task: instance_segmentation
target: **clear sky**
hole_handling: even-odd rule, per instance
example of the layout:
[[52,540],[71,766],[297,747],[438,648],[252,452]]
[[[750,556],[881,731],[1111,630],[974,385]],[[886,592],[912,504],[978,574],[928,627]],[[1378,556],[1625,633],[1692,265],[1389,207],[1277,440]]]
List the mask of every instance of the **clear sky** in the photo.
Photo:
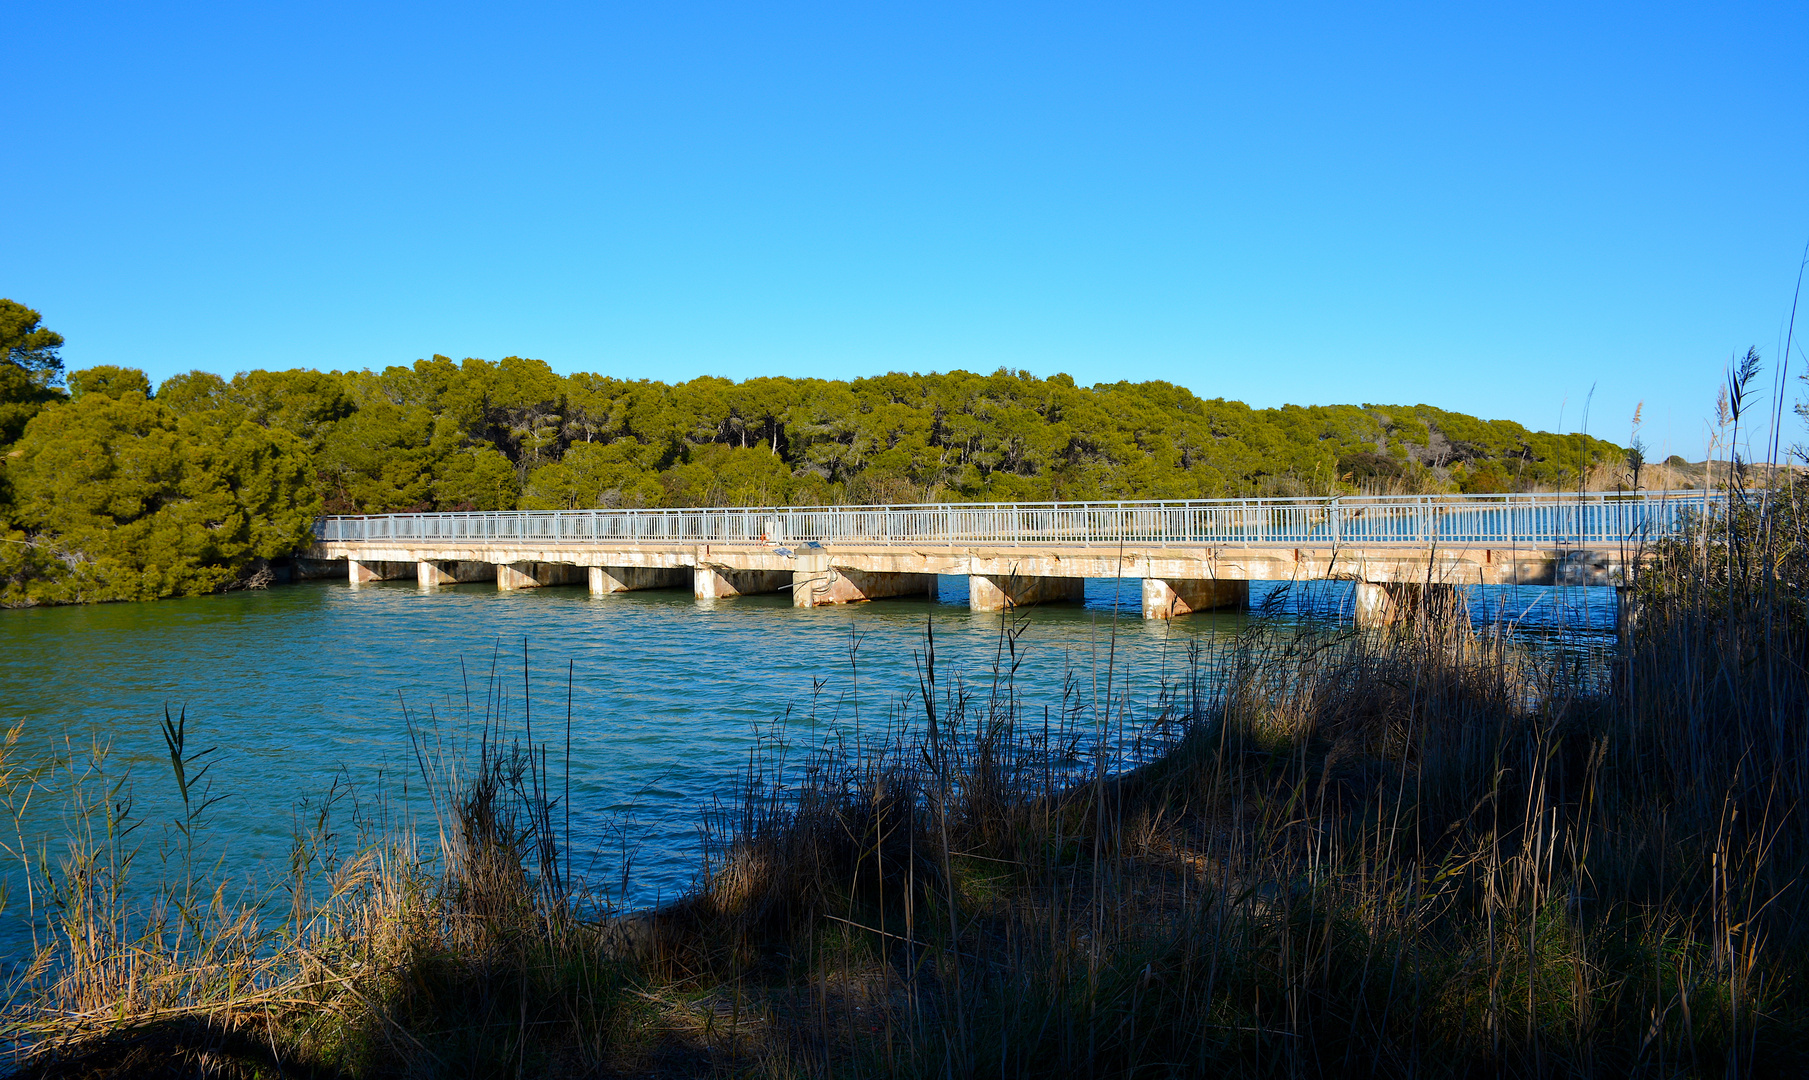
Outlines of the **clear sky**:
[[366,4],[92,5],[27,1],[5,6],[4,131],[14,157],[0,184],[13,223],[0,260],[0,294],[37,308],[68,341],[66,363],[138,365],[157,379],[191,368],[380,367],[432,354],[541,357],[558,370],[668,379],[1019,367],[1091,381],[1162,379],[1249,403],[1423,402],[1548,429],[1576,430],[1592,384],[1589,431],[1621,443],[1641,399],[1653,451],[1701,458],[1704,420],[1729,355],[1755,345],[1775,364],[1809,227],[1809,4],[1238,5]]

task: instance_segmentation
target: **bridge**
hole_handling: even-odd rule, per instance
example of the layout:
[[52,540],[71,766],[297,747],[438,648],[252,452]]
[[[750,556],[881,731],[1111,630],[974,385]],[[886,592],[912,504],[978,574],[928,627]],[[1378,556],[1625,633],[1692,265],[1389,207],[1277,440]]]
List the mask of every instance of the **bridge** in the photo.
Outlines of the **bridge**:
[[337,576],[340,561],[351,584],[412,577],[423,587],[491,580],[502,590],[584,584],[595,594],[687,586],[699,600],[788,591],[795,607],[811,607],[935,593],[938,575],[966,575],[972,609],[987,611],[1080,598],[1088,577],[1141,578],[1143,616],[1161,618],[1248,605],[1250,581],[1349,580],[1355,587],[1357,620],[1366,626],[1390,623],[1438,591],[1473,584],[1626,586],[1630,570],[1654,540],[1679,533],[1723,495],[1670,492],[883,506],[420,513],[324,517],[306,559],[313,576]]

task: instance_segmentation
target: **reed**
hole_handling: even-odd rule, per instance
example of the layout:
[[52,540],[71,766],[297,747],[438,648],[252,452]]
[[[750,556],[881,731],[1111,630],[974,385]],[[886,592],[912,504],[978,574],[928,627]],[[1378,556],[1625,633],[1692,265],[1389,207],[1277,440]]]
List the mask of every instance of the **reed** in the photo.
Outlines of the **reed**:
[[1752,496],[1641,562],[1635,625],[1623,641],[1533,649],[1455,609],[1427,608],[1389,634],[1262,615],[1237,639],[1190,651],[1185,675],[1141,718],[1109,659],[1054,702],[1029,702],[1014,683],[1027,622],[1006,621],[992,672],[948,673],[926,627],[917,689],[884,715],[817,746],[775,736],[751,751],[739,790],[704,811],[707,860],[693,895],[658,911],[619,916],[573,881],[547,740],[506,733],[498,690],[461,744],[433,720],[413,727],[439,826],[432,851],[379,822],[337,859],[325,814],[301,832],[280,927],[264,901],[184,886],[147,913],[123,910],[121,823],[100,815],[56,873],[60,919],[6,1014],[16,1064],[34,1075],[154,1074],[173,1060],[209,1076],[312,1070],[340,1075],[710,1075],[1740,1076],[1801,1075],[1809,1061],[1809,919],[1800,914],[1809,831],[1802,805],[1809,782],[1809,514],[1795,480]]

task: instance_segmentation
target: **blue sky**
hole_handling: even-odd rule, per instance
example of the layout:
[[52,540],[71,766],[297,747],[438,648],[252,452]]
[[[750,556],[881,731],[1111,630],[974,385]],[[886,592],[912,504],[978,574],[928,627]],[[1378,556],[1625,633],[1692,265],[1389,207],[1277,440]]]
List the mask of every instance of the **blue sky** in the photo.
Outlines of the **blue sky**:
[[14,162],[0,177],[15,223],[0,263],[0,294],[34,306],[67,338],[66,363],[138,365],[158,379],[189,368],[380,367],[432,354],[542,357],[556,368],[665,379],[1016,367],[1096,381],[1159,379],[1250,403],[1424,402],[1549,429],[1576,430],[1592,384],[1588,430],[1623,443],[1639,400],[1653,450],[1701,458],[1705,419],[1728,356],[1754,345],[1776,362],[1809,227],[1809,5],[1795,4],[1302,6],[701,4],[577,5],[81,5],[9,4],[4,114]]

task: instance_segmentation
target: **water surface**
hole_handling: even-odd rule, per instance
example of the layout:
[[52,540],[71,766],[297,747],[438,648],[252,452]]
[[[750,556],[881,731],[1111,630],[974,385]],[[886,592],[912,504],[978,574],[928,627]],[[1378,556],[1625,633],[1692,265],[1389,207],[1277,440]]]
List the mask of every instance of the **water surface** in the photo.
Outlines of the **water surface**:
[[[315,582],[222,596],[144,603],[0,611],[0,722],[25,722],[25,757],[39,760],[104,744],[110,777],[129,774],[146,862],[154,860],[180,807],[160,729],[166,707],[189,718],[191,746],[214,746],[211,791],[228,797],[208,811],[207,852],[234,880],[259,881],[286,867],[295,824],[336,784],[352,786],[367,816],[377,807],[426,829],[417,762],[403,713],[452,733],[499,695],[517,732],[525,695],[538,741],[550,743],[553,772],[563,788],[569,674],[571,814],[576,865],[616,880],[625,842],[635,859],[626,903],[647,904],[682,892],[697,871],[699,809],[731,790],[759,728],[789,714],[792,740],[807,743],[882,721],[916,690],[926,627],[933,628],[941,676],[985,683],[1000,645],[1001,617],[967,611],[964,579],[944,577],[941,597],[800,610],[783,594],[700,603],[681,590],[590,597],[581,587],[500,592],[486,583],[421,591],[412,583]],[[1205,614],[1165,623],[1138,618],[1138,582],[1090,580],[1085,603],[1031,609],[1016,684],[1032,710],[1059,705],[1064,679],[1104,676],[1107,654],[1115,658],[1114,680],[1146,702],[1185,674],[1188,642],[1222,640],[1245,626],[1242,613]],[[1539,628],[1557,617],[1601,631],[1612,626],[1613,590],[1475,590],[1473,611]],[[55,836],[67,826],[56,807],[41,804],[26,814],[27,840]],[[13,895],[0,949],[16,948],[22,879],[16,862],[5,879]],[[1323,611],[1348,605],[1349,587],[1328,583],[1305,593]],[[1272,587],[1258,584],[1252,598],[1260,605]]]

